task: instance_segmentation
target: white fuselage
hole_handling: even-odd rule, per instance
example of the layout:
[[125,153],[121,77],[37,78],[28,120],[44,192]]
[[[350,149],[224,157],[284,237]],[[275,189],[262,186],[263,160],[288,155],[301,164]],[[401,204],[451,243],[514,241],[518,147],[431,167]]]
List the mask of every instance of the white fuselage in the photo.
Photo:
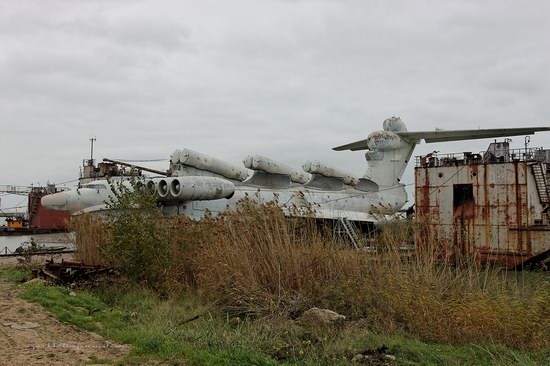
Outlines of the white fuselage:
[[251,200],[258,203],[266,203],[274,200],[290,215],[305,215],[312,214],[318,218],[329,219],[342,217],[355,221],[372,222],[379,221],[381,215],[393,214],[403,206],[407,200],[407,196],[403,186],[399,186],[380,192],[363,192],[349,188],[338,191],[327,191],[310,189],[302,186],[292,187],[284,190],[278,189],[254,187],[243,185],[236,186],[234,194],[231,198],[208,201],[191,201],[166,206],[165,213],[170,214],[182,214],[194,218],[201,218],[207,210],[214,213],[222,212],[228,209],[236,209],[238,202],[246,197]]
[[[399,186],[379,192],[364,192],[348,187],[338,191],[330,191],[308,188],[298,185],[285,189],[277,189],[249,186],[242,184],[235,186],[234,192],[230,198],[223,198],[208,200],[193,200],[189,201],[173,199],[163,201],[164,213],[168,216],[175,214],[182,214],[195,219],[201,219],[207,211],[215,214],[228,210],[236,209],[239,201],[246,197],[257,203],[266,203],[274,200],[290,215],[307,215],[311,214],[319,218],[337,218],[341,217],[356,221],[372,222],[380,220],[380,215],[393,214],[403,206],[407,200],[406,192],[403,186]],[[99,180],[88,183],[80,188],[48,195],[43,198],[42,204],[50,209],[65,210],[74,215],[91,212],[107,210],[107,202],[115,197],[110,184],[105,180]],[[130,182],[122,182],[126,187],[131,188]]]

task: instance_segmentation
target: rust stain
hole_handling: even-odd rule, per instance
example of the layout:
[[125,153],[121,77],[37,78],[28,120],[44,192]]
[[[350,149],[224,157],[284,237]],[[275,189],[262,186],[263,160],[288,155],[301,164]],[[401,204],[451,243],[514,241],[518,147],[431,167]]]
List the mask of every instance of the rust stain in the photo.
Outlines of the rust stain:
[[[519,162],[514,160],[513,164],[514,168],[515,186],[516,222],[516,226],[520,227],[523,226],[522,213],[522,198],[520,185],[519,178]],[[523,245],[523,235],[520,233],[517,237],[517,244],[515,248],[517,252],[521,252]]]
[[492,240],[492,236],[491,227],[492,227],[490,217],[489,193],[488,180],[488,174],[487,167],[488,166],[484,165],[483,172],[483,188],[482,192],[483,196],[482,224],[485,230],[484,231],[485,236],[482,242],[485,245]]
[[[512,161],[484,164],[470,161],[466,163],[468,169],[460,173],[460,165],[454,164],[442,165],[436,170],[426,166],[418,168],[415,180],[417,184],[416,190],[417,217],[423,218],[428,222],[429,234],[423,235],[424,239],[437,240],[438,250],[433,254],[443,260],[453,262],[459,261],[461,256],[468,255],[486,263],[496,263],[508,267],[513,267],[538,254],[549,249],[550,237],[550,225],[535,225],[530,221],[539,211],[531,200],[533,192],[529,192],[528,179],[532,179],[530,167],[526,161]],[[461,194],[456,184],[470,185],[470,193]],[[452,181],[443,183],[440,175],[454,177]]]

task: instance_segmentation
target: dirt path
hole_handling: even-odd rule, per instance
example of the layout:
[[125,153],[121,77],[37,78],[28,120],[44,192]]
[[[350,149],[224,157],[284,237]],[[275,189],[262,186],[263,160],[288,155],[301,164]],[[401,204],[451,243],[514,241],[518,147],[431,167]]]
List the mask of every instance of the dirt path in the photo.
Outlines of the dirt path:
[[17,365],[93,365],[94,361],[104,363],[108,360],[113,363],[128,353],[128,347],[107,342],[97,334],[80,330],[70,326],[62,324],[39,305],[28,302],[17,297],[20,290],[11,284],[0,279],[0,366]]

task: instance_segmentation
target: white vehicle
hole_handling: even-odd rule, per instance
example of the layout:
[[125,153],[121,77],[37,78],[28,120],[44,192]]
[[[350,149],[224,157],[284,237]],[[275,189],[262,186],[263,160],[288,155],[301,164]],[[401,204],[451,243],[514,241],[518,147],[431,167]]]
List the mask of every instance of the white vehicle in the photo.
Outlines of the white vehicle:
[[[499,137],[533,134],[537,131],[549,131],[550,127],[532,127],[503,129],[447,130],[408,132],[405,125],[398,116],[384,120],[383,130],[372,132],[366,139],[334,148],[334,150],[366,150],[367,170],[361,178],[320,161],[309,161],[303,164],[303,171],[298,171],[278,162],[259,155],[249,156],[244,159],[244,168],[239,167],[209,156],[186,149],[176,151],[171,155],[169,177],[149,179],[146,183],[149,188],[155,191],[166,215],[181,214],[197,219],[203,217],[206,211],[216,213],[235,208],[240,199],[247,197],[261,203],[276,199],[280,206],[290,214],[312,213],[319,219],[338,219],[366,223],[376,223],[382,215],[390,215],[400,211],[407,201],[407,194],[400,180],[416,146],[423,138],[427,143],[436,142]],[[42,204],[49,209],[66,210],[75,215],[83,213],[105,210],[107,201],[114,196],[107,180],[97,180],[84,185],[77,189],[48,195],[42,198]],[[253,170],[250,176],[247,169]]]

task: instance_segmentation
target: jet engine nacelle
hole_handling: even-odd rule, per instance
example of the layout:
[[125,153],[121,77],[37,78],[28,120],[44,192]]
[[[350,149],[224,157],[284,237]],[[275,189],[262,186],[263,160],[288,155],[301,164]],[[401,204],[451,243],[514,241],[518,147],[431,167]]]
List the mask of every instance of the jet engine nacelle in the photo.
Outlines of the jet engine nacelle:
[[393,132],[389,131],[375,131],[370,134],[367,139],[367,145],[370,150],[377,150],[382,151],[395,150],[402,146],[402,139],[398,135]]
[[163,201],[181,201],[204,200],[214,200],[224,198],[229,198],[234,194],[235,188],[233,183],[224,179],[215,177],[199,176],[183,176],[185,177],[167,178],[160,179],[158,182],[150,181],[147,185],[148,189],[156,187],[159,198]]

